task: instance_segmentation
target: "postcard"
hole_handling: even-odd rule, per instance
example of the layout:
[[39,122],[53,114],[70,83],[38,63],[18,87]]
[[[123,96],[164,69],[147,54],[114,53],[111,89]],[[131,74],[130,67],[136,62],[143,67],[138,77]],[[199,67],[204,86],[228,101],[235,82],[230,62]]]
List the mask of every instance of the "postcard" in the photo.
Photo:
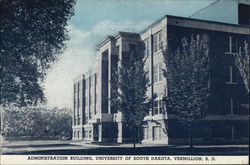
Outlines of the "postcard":
[[29,0],[25,1],[15,0],[0,0],[0,76],[1,142],[1,164],[123,164],[249,164],[249,84],[250,2],[246,0],[100,0]]

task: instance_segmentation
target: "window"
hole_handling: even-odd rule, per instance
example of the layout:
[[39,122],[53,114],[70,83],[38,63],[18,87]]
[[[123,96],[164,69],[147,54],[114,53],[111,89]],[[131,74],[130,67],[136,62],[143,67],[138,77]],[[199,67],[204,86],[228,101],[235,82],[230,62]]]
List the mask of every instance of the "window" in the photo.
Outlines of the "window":
[[94,75],[90,77],[90,88],[94,86],[94,76],[96,75]]
[[239,114],[238,112],[238,108],[237,99],[233,97],[231,97],[227,98],[229,97],[225,98],[225,109],[223,114],[231,114],[231,115],[235,114]]
[[89,132],[89,138],[93,137],[90,135],[92,135],[92,131],[90,129]]
[[158,101],[159,107],[158,106],[159,112],[159,114],[162,114],[163,112],[163,106],[162,99]]
[[153,74],[154,82],[155,83],[162,81],[163,74],[162,69],[162,63],[156,65],[154,65],[153,70],[154,76]]
[[74,131],[74,138],[76,138],[76,131]]
[[74,84],[74,110],[76,107],[76,84]]
[[157,115],[158,113],[158,100],[157,100],[155,101],[154,101],[153,114],[153,115]]
[[84,137],[87,138],[88,138],[88,131],[84,131]]
[[225,70],[226,74],[226,83],[235,83],[233,84],[238,83],[238,71],[236,67],[231,65],[227,65],[229,66],[226,66],[226,72]]
[[155,100],[154,103],[152,115],[164,114],[163,113],[163,103],[162,99],[158,100]]
[[85,124],[88,124],[88,114],[86,114],[85,117]]
[[161,126],[153,126],[153,140],[160,140],[161,138]]
[[149,38],[145,39],[144,44],[145,44],[144,57],[148,57],[149,55],[149,39],[147,39]]
[[77,138],[80,138],[80,131],[77,131]]
[[163,72],[162,71],[162,64],[159,64],[159,69],[158,67],[159,71],[159,81],[162,81]]
[[226,44],[226,53],[237,53],[238,51],[238,39],[234,36],[230,35],[229,38],[228,42]]
[[[80,105],[80,83],[78,81],[77,86],[77,108],[79,109]],[[78,111],[79,114],[79,110]]]
[[144,127],[143,129],[144,137],[145,140],[149,138],[148,135],[148,127]]
[[86,93],[88,91],[89,85],[89,79],[86,79]]
[[155,53],[161,50],[162,48],[162,36],[161,31],[158,32],[153,35],[153,53]]

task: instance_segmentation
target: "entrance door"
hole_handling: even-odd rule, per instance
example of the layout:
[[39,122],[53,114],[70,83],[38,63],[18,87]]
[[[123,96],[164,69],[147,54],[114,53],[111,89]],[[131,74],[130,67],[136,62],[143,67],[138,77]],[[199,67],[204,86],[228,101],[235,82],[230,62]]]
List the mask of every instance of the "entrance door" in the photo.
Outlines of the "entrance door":
[[93,139],[94,141],[98,141],[98,132],[99,134],[98,128],[98,124],[94,124],[93,127]]

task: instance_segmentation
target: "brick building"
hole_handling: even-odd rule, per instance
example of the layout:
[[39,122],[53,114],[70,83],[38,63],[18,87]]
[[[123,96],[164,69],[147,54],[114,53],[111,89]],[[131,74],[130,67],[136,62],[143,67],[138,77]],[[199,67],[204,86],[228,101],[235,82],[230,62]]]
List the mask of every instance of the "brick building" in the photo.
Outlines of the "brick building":
[[[149,77],[151,85],[146,93],[150,97],[156,92],[157,97],[147,115],[144,119],[145,123],[142,127],[142,136],[140,137],[143,143],[162,143],[167,144],[186,143],[187,139],[186,132],[178,122],[175,117],[174,112],[170,113],[166,116],[163,115],[164,107],[162,100],[163,95],[167,92],[166,81],[162,74],[162,70],[165,66],[161,47],[168,45],[173,48],[177,47],[183,37],[191,38],[189,36],[199,34],[204,42],[208,43],[210,50],[210,61],[211,71],[210,75],[211,99],[209,103],[209,115],[195,127],[194,133],[197,142],[203,142],[248,141],[248,134],[249,110],[242,105],[248,104],[248,95],[244,87],[243,81],[234,63],[234,54],[238,52],[239,48],[243,46],[244,41],[249,40],[250,30],[250,25],[229,24],[167,15],[154,23],[139,34],[126,32],[120,32],[114,36],[109,36],[97,45],[97,57],[95,66],[92,71],[78,77],[74,81],[74,105],[73,128],[73,140],[88,140],[92,142],[114,142],[123,143],[131,140],[130,132],[123,123],[123,118],[122,113],[110,104],[112,81],[112,75],[111,68],[119,66],[121,61],[125,59],[130,53],[130,51],[137,48],[139,44],[144,43],[145,47],[144,53],[147,58],[145,66],[145,70],[149,70]],[[166,133],[165,122],[167,120],[168,133]]]

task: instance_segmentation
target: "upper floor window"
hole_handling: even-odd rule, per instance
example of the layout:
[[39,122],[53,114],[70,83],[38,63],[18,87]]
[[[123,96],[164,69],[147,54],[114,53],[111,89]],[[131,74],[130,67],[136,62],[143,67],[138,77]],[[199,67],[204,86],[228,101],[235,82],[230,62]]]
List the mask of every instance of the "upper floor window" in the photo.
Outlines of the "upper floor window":
[[94,76],[96,75],[92,75],[90,78],[90,88],[94,86]]
[[88,114],[86,114],[84,119],[84,123],[87,124],[88,124]]
[[236,67],[231,65],[227,65],[229,66],[226,66],[226,72],[225,70],[226,74],[226,83],[235,83],[233,84],[238,83],[238,71]]
[[154,83],[162,81],[163,74],[162,69],[162,63],[156,65],[154,65],[153,69]]
[[158,32],[153,35],[153,53],[155,53],[161,50],[162,48],[162,35],[161,31]]
[[238,114],[238,106],[237,99],[232,97],[226,97],[225,100],[225,110],[224,114],[232,114],[230,115]]
[[80,108],[80,82],[78,82],[77,85],[77,108]]
[[145,47],[144,52],[144,56],[146,59],[149,55],[149,39],[148,38],[144,40]]
[[156,100],[154,101],[154,105],[152,115],[164,114],[163,113],[163,103],[161,98],[160,100]]
[[86,90],[88,90],[89,84],[89,79],[86,79],[85,83],[86,81]]
[[74,111],[76,108],[76,84],[74,84]]
[[229,38],[228,42],[226,42],[226,53],[237,53],[238,51],[238,39],[234,36],[230,35]]

